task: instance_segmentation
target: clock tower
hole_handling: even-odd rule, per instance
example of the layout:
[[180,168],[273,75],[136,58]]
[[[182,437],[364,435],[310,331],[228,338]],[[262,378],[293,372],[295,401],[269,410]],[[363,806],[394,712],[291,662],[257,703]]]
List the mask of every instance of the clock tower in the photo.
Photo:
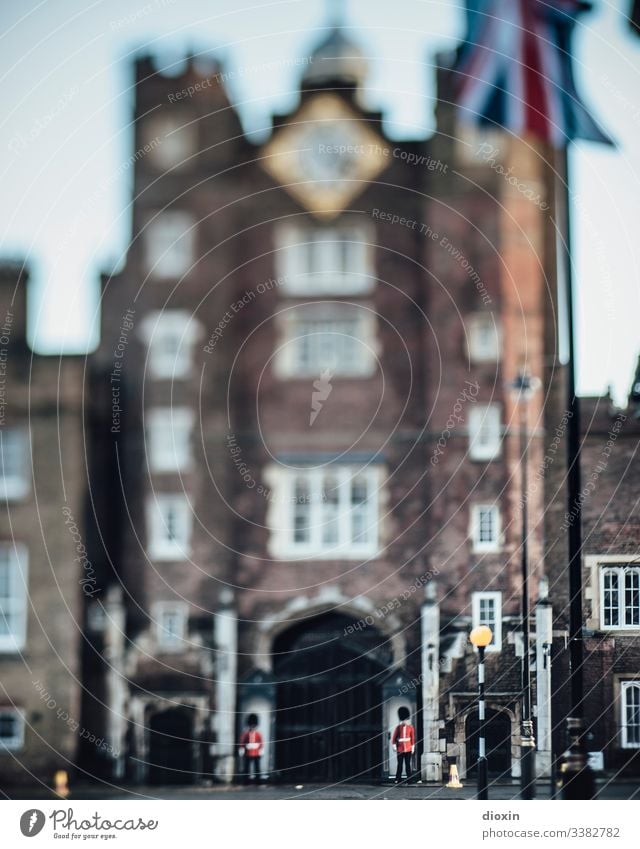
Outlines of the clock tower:
[[250,192],[241,209],[242,232],[251,233],[251,260],[243,260],[240,292],[255,289],[255,280],[273,279],[278,284],[252,301],[233,324],[238,346],[229,383],[236,454],[253,476],[245,487],[239,482],[235,511],[241,527],[233,580],[238,626],[237,716],[258,715],[269,773],[292,779],[332,780],[356,774],[376,779],[396,770],[388,741],[401,702],[416,716],[416,688],[401,689],[420,675],[418,615],[412,603],[378,614],[390,600],[399,607],[403,593],[420,597],[427,570],[424,554],[424,529],[415,511],[428,502],[421,435],[427,400],[424,348],[425,284],[421,265],[426,243],[418,228],[424,220],[422,196],[414,190],[432,175],[410,163],[426,159],[424,142],[395,142],[386,137],[381,112],[367,110],[363,104],[367,67],[363,55],[339,26],[332,26],[313,53],[301,79],[299,104],[288,114],[274,117],[272,135],[254,158],[257,164]]
[[[517,297],[502,281],[506,256],[538,322],[538,281],[517,237],[486,239],[487,232],[501,234],[502,179],[486,162],[468,162],[441,112],[434,139],[395,141],[386,136],[382,113],[365,108],[367,62],[339,25],[331,25],[303,69],[299,101],[289,114],[274,117],[271,137],[258,147],[246,138],[224,87],[224,69],[189,61],[180,77],[166,75],[143,57],[136,64],[136,147],[150,153],[136,162],[132,241],[124,267],[104,282],[102,343],[93,360],[97,463],[106,480],[98,492],[120,493],[118,458],[124,458],[126,504],[105,495],[101,523],[114,522],[104,572],[117,562],[105,624],[94,640],[109,663],[86,666],[87,692],[105,692],[104,702],[85,709],[85,727],[102,727],[114,753],[113,777],[156,783],[208,774],[230,781],[236,769],[236,739],[247,717],[255,714],[264,743],[263,771],[288,782],[380,779],[396,772],[389,740],[400,707],[408,709],[418,730],[416,763],[426,779],[440,780],[448,757],[466,765],[465,737],[474,710],[465,635],[472,621],[491,625],[497,636],[489,658],[504,690],[489,707],[496,712],[495,733],[502,736],[500,770],[511,769],[511,725],[517,733],[517,596],[514,592],[513,447],[503,390],[517,333],[504,303]],[[123,337],[128,341],[122,378],[113,358]],[[114,424],[109,414],[115,399],[126,399],[126,413]],[[177,754],[166,742],[173,738],[193,740]],[[539,322],[518,337],[539,340]]]
[[283,126],[275,125],[273,136],[263,151],[261,164],[265,171],[315,218],[327,221],[338,217],[370,182],[376,179],[389,165],[388,151],[377,126],[381,115],[364,113],[360,107],[360,95],[366,79],[367,64],[359,49],[346,38],[341,27],[336,25],[315,50],[302,78],[300,104],[293,114],[281,119]]

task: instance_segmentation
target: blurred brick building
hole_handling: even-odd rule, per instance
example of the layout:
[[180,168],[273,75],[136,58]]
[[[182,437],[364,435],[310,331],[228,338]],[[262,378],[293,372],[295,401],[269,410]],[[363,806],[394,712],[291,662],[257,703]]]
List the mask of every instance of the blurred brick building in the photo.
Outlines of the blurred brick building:
[[[495,776],[519,774],[520,666],[521,427],[528,443],[529,545],[534,596],[544,575],[534,628],[539,771],[549,772],[552,752],[551,666],[564,664],[563,621],[553,621],[546,587],[566,584],[552,491],[563,472],[562,374],[558,367],[552,195],[540,148],[498,136],[472,135],[455,125],[446,56],[438,73],[437,133],[426,143],[394,141],[385,135],[381,114],[365,110],[366,61],[340,29],[333,29],[303,65],[299,106],[277,119],[265,144],[249,144],[225,90],[225,71],[189,62],[181,76],[164,76],[145,58],[136,63],[136,163],[132,242],[124,270],[103,282],[103,340],[93,368],[96,444],[92,489],[104,500],[98,524],[112,522],[103,567],[110,601],[94,646],[109,660],[105,668],[90,663],[87,714],[110,733],[116,777],[158,782],[208,776],[231,779],[239,724],[249,711],[257,714],[266,742],[263,772],[282,779],[380,778],[395,769],[388,742],[399,705],[409,705],[421,730],[417,765],[426,779],[440,779],[452,761],[470,775],[475,761],[475,659],[466,639],[471,623],[489,623],[496,634],[488,660],[490,766]],[[525,404],[507,388],[523,368],[542,379],[542,388]],[[620,730],[613,701],[606,721],[619,730],[598,745],[617,753]],[[602,506],[594,492],[589,506],[597,517]]]
[[[613,775],[638,774],[638,753],[640,749],[640,520],[638,505],[638,483],[640,432],[640,384],[636,373],[625,409],[618,409],[609,395],[582,398],[581,421],[583,435],[581,500],[583,504],[583,595],[585,649],[584,672],[584,710],[589,732],[589,750],[603,753],[605,767]],[[562,491],[562,474],[550,469],[548,484],[546,563],[554,606],[554,649],[553,686],[558,714],[554,728],[556,752],[563,744],[563,727],[558,723],[569,697],[567,653],[562,651],[568,636],[568,587],[565,540],[568,511],[566,501],[557,497]]]
[[88,558],[85,533],[86,488],[81,447],[83,436],[82,399],[84,358],[35,355],[26,342],[28,273],[20,262],[0,263],[0,428],[2,507],[0,511],[0,789],[16,784],[51,781],[54,769],[70,769],[77,761],[77,741],[85,730],[81,723],[80,663],[85,599],[97,589],[97,580]]
[[[381,113],[370,111],[365,57],[340,28],[331,28],[311,56],[300,59],[300,100],[261,144],[247,139],[225,88],[231,72],[189,58],[180,74],[164,74],[146,57],[136,61],[131,242],[122,270],[102,279],[102,341],[91,361],[85,424],[89,481],[76,474],[78,499],[86,486],[85,539],[100,593],[84,595],[85,640],[68,648],[77,663],[82,652],[82,724],[101,741],[79,740],[82,769],[110,780],[159,783],[230,780],[237,771],[236,744],[245,715],[256,712],[266,742],[262,771],[281,780],[383,779],[396,769],[389,739],[400,705],[411,708],[419,739],[414,767],[428,780],[440,780],[454,761],[463,776],[472,774],[477,756],[476,659],[467,639],[471,624],[489,624],[495,634],[487,658],[489,766],[494,777],[519,775],[521,667],[520,578],[522,494],[521,435],[527,442],[529,536],[539,772],[548,775],[566,705],[566,620],[564,441],[566,422],[559,357],[552,191],[541,148],[494,134],[471,133],[455,123],[450,56],[438,58],[436,132],[426,143],[388,138]],[[593,744],[616,770],[640,747],[637,507],[633,495],[638,432],[636,388],[607,462],[585,500],[585,575]],[[585,483],[619,414],[606,398],[585,404]],[[509,388],[523,368],[542,381],[527,403]],[[81,392],[81,375],[69,374],[65,392]]]
[[[93,646],[108,662],[88,665],[87,710],[122,755],[114,765],[114,776],[157,782],[211,775],[231,779],[239,724],[249,711],[257,714],[266,743],[263,771],[283,779],[381,778],[396,768],[388,741],[400,705],[409,706],[421,730],[415,767],[437,780],[455,759],[464,775],[475,766],[475,659],[466,639],[471,621],[490,623],[496,634],[489,656],[491,767],[496,774],[517,774],[520,710],[519,559],[519,407],[506,386],[523,366],[543,377],[548,360],[546,322],[552,314],[552,242],[543,209],[506,180],[488,152],[546,197],[538,150],[462,134],[452,123],[448,72],[439,72],[438,133],[428,142],[402,142],[386,137],[381,114],[365,109],[367,64],[356,46],[336,27],[302,66],[299,105],[277,118],[265,144],[249,144],[225,90],[225,71],[189,61],[181,76],[162,75],[148,58],[136,63],[134,234],[123,271],[104,280],[102,344],[92,366],[96,455],[90,489],[103,501],[97,525],[113,529],[102,549],[109,602]],[[543,392],[527,408],[530,463],[541,463]],[[542,573],[543,525],[532,523],[530,544],[534,579]],[[543,488],[529,497],[532,516],[542,515]]]

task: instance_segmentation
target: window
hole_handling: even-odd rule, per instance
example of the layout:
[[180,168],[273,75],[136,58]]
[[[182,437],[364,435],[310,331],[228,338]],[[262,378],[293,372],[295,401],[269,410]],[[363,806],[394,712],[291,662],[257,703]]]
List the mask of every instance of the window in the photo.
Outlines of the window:
[[337,227],[316,227],[312,228],[294,224],[283,225],[277,232],[277,259],[279,276],[283,278],[283,289],[286,293],[299,296],[323,294],[344,295],[362,294],[372,290],[374,283],[372,260],[371,231],[364,223],[355,222]]
[[501,453],[501,410],[498,404],[476,405],[469,408],[469,455],[471,460],[487,461],[496,458]]
[[469,358],[474,362],[497,362],[500,357],[500,333],[494,316],[490,313],[484,313],[469,317],[467,327],[467,341]]
[[601,608],[601,627],[605,628],[634,629],[640,629],[640,566],[634,565],[609,565],[601,568],[601,584],[600,588]]
[[12,708],[0,708],[0,751],[5,750],[13,751],[21,749],[24,743],[24,718],[22,714],[19,710]]
[[195,221],[187,211],[168,210],[160,213],[151,220],[144,231],[144,241],[147,272],[157,278],[173,278],[181,276],[190,270],[195,260]]
[[325,370],[347,372],[358,355],[359,345],[357,339],[359,327],[356,319],[329,320],[315,319],[300,322],[296,329],[296,358],[299,371],[314,374]]
[[155,378],[178,379],[188,377],[192,369],[192,349],[198,335],[199,325],[188,312],[180,310],[165,310],[167,311],[150,313],[142,325],[142,332],[149,347],[148,366],[150,375]]
[[153,115],[145,123],[145,143],[150,147],[149,156],[154,166],[161,171],[175,167],[178,168],[185,165],[196,150],[195,126],[192,122],[193,118],[190,114],[177,112],[166,113]]
[[475,505],[472,507],[471,520],[471,533],[473,550],[478,552],[499,551],[500,531],[500,516],[498,507],[495,505]]
[[157,408],[149,411],[147,415],[147,450],[150,469],[154,472],[184,471],[190,467],[192,459],[191,450],[191,435],[193,424],[193,411],[187,408]]
[[272,492],[269,521],[271,527],[270,552],[277,557],[290,557],[355,558],[374,555],[378,550],[378,507],[379,471],[376,467],[362,468],[333,465],[319,469],[297,470],[273,467],[267,473]]
[[0,544],[0,652],[13,652],[21,650],[24,646],[26,641],[27,606],[27,555],[26,550],[23,546],[5,542]]
[[640,748],[640,681],[622,681],[621,686],[621,742],[623,748]]
[[502,607],[501,592],[496,591],[473,592],[472,599],[472,623],[474,628],[480,625],[485,625],[489,627],[493,633],[493,637],[491,642],[487,648],[487,651],[498,651],[501,649],[502,635]]
[[158,560],[180,560],[189,556],[192,519],[191,507],[185,495],[177,494],[157,494],[150,497],[148,508],[148,522],[149,538],[148,551],[151,558]]
[[172,651],[179,651],[185,649],[185,640],[187,629],[187,604],[180,602],[158,602],[154,607],[154,616],[156,627],[156,638],[158,646],[163,650]]
[[346,305],[338,310],[321,304],[293,309],[284,315],[284,341],[279,350],[276,361],[276,371],[282,376],[319,376],[326,371],[331,376],[368,376],[375,370],[375,319],[373,313]]
[[0,498],[7,500],[23,498],[29,492],[28,465],[29,447],[28,430],[24,428],[13,427],[11,428],[1,428],[0,433]]

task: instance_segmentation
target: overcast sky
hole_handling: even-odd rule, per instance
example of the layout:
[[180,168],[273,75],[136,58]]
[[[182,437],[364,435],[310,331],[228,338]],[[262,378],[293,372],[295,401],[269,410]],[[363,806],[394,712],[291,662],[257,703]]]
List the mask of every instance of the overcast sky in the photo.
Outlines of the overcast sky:
[[[52,0],[5,3],[0,6],[0,47],[2,82],[0,89],[0,256],[26,256],[35,281],[31,310],[31,336],[39,351],[84,351],[96,345],[97,274],[122,258],[129,233],[130,172],[122,167],[132,152],[132,55],[145,48],[170,61],[188,50],[213,50],[225,60],[227,70],[244,69],[229,84],[246,130],[258,133],[268,127],[270,114],[293,106],[300,70],[287,60],[308,56],[327,21],[326,4],[320,0],[104,0]],[[617,402],[625,400],[640,347],[639,225],[640,123],[640,38],[632,36],[625,17],[631,0],[599,1],[597,12],[583,17],[576,38],[576,71],[581,90],[601,122],[620,143],[615,151],[584,143],[576,145],[573,153],[575,250],[578,303],[578,380],[582,393],[600,393],[612,382]],[[386,111],[388,133],[395,138],[423,138],[433,131],[433,54],[454,44],[462,32],[462,4],[451,0],[350,0],[345,20],[370,59],[371,74],[367,105]],[[272,62],[268,75],[259,73],[254,66]]]

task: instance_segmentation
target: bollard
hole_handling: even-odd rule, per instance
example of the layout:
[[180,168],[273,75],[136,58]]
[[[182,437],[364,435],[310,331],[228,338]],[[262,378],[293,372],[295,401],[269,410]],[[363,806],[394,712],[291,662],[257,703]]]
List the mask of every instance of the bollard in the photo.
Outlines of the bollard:
[[457,765],[453,764],[450,767],[449,776],[449,780],[445,787],[455,789],[459,789],[463,788],[463,786],[459,779]]
[[55,772],[53,782],[55,794],[61,798],[67,798],[69,794],[68,779],[68,773],[64,770],[59,770]]

